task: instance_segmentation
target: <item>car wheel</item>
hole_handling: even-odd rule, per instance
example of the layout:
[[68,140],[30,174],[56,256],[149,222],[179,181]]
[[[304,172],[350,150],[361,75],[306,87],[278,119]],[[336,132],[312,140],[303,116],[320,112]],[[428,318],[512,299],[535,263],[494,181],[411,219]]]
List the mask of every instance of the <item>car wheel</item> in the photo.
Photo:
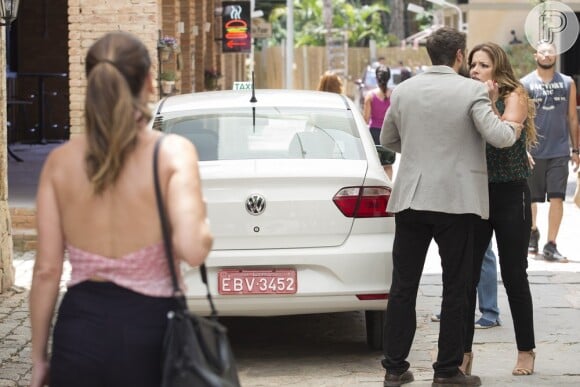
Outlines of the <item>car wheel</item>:
[[383,347],[383,332],[385,317],[385,311],[365,311],[366,334],[367,338],[367,343],[370,349],[375,350],[381,350]]

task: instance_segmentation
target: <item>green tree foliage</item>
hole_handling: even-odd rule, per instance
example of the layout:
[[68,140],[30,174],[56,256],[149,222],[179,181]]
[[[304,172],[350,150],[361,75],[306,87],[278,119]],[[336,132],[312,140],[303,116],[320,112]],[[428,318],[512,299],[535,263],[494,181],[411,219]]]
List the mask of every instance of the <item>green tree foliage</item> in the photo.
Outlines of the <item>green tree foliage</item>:
[[531,46],[527,44],[522,43],[518,44],[509,45],[504,48],[512,66],[516,77],[520,78],[526,75],[532,71],[536,69],[536,62],[534,58],[535,49]]
[[[384,28],[381,18],[381,13],[389,13],[389,7],[385,5],[383,0],[370,5],[361,5],[358,1],[338,0],[332,0],[333,13],[332,28],[347,32],[349,46],[365,46],[369,39],[374,39],[378,46],[388,46],[392,38]],[[295,46],[324,46],[326,33],[324,28],[323,11],[323,2],[319,0],[294,0],[294,24]],[[286,7],[281,7],[271,10],[270,19],[272,26],[272,33],[271,44],[277,45],[286,39],[286,19],[287,11]]]

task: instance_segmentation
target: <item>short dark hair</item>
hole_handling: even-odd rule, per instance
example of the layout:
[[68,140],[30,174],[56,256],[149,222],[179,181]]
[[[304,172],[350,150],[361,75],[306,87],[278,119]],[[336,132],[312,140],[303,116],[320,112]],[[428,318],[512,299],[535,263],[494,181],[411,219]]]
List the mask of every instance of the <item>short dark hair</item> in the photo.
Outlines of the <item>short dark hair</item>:
[[427,39],[426,46],[432,65],[446,65],[451,67],[455,62],[457,50],[465,51],[466,47],[466,34],[450,27],[442,27],[431,34]]

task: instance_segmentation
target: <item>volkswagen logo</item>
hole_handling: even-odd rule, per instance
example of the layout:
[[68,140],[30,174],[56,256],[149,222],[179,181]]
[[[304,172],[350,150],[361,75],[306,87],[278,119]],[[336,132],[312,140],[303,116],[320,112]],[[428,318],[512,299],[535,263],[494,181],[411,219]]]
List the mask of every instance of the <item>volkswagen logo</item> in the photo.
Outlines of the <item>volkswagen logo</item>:
[[266,205],[266,200],[262,195],[258,194],[252,194],[246,199],[245,206],[249,214],[254,215],[259,215],[264,212]]

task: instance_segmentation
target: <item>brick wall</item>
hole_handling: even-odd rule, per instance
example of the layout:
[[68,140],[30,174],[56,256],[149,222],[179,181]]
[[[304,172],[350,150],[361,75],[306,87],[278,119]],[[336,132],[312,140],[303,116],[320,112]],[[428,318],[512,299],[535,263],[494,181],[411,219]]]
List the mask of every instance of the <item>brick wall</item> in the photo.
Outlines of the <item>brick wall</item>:
[[[221,54],[220,43],[215,39],[221,36],[220,20],[214,16],[215,9],[221,2],[217,0],[68,0],[69,48],[70,125],[72,135],[83,132],[83,111],[85,87],[84,68],[84,57],[88,48],[99,37],[106,32],[119,29],[135,33],[146,43],[155,64],[153,71],[158,72],[158,60],[156,44],[159,35],[176,37],[180,45],[180,52],[172,54],[169,59],[160,61],[160,71],[174,71],[177,75],[176,90],[181,93],[203,91],[204,87],[204,69],[209,68],[218,68],[222,74],[233,70],[236,74],[220,81],[222,88],[231,88],[232,79],[241,80],[243,76],[243,54],[230,54],[228,58]],[[178,21],[183,23],[184,33],[178,33]]]
[[[209,68],[218,68],[222,74],[229,74],[220,80],[221,88],[231,88],[231,81],[242,80],[244,73],[244,55],[238,54],[221,55],[220,42],[215,40],[221,36],[220,19],[214,16],[215,8],[220,5],[221,0],[49,0],[29,0],[21,3],[19,17],[16,22],[22,39],[18,44],[18,63],[20,72],[65,72],[69,74],[68,85],[48,85],[50,90],[65,89],[67,93],[59,93],[59,98],[68,98],[70,111],[67,117],[71,135],[83,133],[84,120],[83,116],[86,82],[84,74],[84,58],[88,49],[94,41],[109,31],[122,30],[134,33],[147,45],[154,64],[153,72],[158,70],[157,43],[159,33],[178,37],[181,44],[181,57],[179,62],[175,56],[168,64],[180,72],[180,92],[202,91],[204,87],[204,69]],[[5,197],[7,193],[6,173],[6,103],[0,103],[0,220],[0,288],[10,286],[13,278],[12,257],[13,238],[8,205]],[[5,80],[5,41],[2,35],[0,50],[0,78]],[[35,237],[23,232],[23,237],[16,240],[33,246]],[[6,91],[3,83],[0,92],[0,101],[6,101]],[[180,21],[184,23],[184,34],[178,34],[177,25]],[[56,137],[66,138],[59,132]],[[30,94],[27,90],[20,94]],[[65,108],[62,115],[67,116]]]
[[84,73],[84,58],[89,47],[100,37],[107,32],[115,30],[122,30],[136,34],[147,45],[155,67],[157,62],[155,59],[159,25],[160,5],[157,0],[68,0],[69,37],[69,77],[70,99],[70,119],[71,131],[73,135],[83,132],[83,119],[84,99],[86,84]]

